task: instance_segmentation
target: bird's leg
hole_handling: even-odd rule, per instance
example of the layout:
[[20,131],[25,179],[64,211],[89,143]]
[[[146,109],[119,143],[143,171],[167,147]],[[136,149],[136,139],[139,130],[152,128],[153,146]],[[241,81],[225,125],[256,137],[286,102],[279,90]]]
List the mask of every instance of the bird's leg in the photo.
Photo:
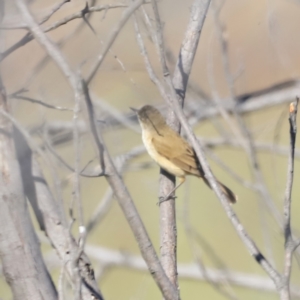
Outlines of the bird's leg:
[[167,196],[163,197],[159,197],[159,204],[158,202],[159,206],[161,203],[173,198],[173,197],[170,196],[174,193],[172,192],[175,192],[185,181],[185,177],[179,177],[179,184],[172,189],[172,190]]

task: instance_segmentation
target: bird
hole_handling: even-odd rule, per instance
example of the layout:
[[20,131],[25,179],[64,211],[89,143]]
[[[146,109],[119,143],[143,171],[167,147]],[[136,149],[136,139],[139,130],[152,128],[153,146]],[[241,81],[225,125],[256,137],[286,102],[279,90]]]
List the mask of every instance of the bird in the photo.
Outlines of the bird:
[[[142,139],[146,149],[151,158],[163,169],[179,179],[179,183],[160,203],[170,198],[171,194],[181,186],[185,182],[187,174],[201,178],[210,189],[211,187],[209,181],[205,178],[205,173],[192,146],[178,133],[169,126],[161,113],[154,106],[146,105],[138,109],[130,107],[137,115],[142,131]],[[228,187],[219,181],[217,181],[221,190],[231,204],[236,203],[237,197]]]

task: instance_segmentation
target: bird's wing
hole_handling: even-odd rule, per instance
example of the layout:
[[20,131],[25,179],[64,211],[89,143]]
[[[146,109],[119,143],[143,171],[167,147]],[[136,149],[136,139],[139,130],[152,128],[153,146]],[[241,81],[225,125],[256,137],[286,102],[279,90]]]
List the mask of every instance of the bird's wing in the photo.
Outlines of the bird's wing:
[[175,134],[175,131],[170,134],[173,138],[168,139],[171,143],[166,141],[165,136],[157,136],[153,137],[152,142],[157,152],[169,160],[173,163],[178,167],[185,171],[186,173],[202,177],[203,175],[203,171],[196,157],[193,149],[179,134]]
[[[164,157],[169,160],[175,165],[183,170],[188,174],[198,176],[203,178],[205,183],[211,188],[210,184],[204,175],[204,172],[201,165],[198,160],[192,147],[178,134],[172,131],[171,134],[172,138],[167,140],[172,142],[167,142],[164,136],[158,135],[152,138],[153,145],[158,153]],[[219,184],[221,189],[231,203],[235,203],[237,201],[237,197],[228,187],[221,183],[222,182],[217,181]]]

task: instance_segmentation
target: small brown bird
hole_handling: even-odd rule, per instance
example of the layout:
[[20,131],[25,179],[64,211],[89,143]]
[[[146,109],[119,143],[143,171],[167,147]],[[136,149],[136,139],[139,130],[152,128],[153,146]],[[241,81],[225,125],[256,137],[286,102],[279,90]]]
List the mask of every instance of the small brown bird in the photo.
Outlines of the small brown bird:
[[[211,188],[211,187],[204,175],[205,175],[201,165],[197,158],[194,149],[175,131],[167,124],[164,118],[158,110],[152,106],[147,105],[138,110],[131,107],[131,109],[138,114],[138,119],[142,129],[142,140],[149,154],[159,166],[171,174],[179,178],[179,183],[164,200],[167,200],[172,193],[180,186],[184,183],[186,175],[193,175],[202,178],[207,185]],[[235,203],[237,199],[235,194],[227,187],[218,181],[221,189],[231,203]]]

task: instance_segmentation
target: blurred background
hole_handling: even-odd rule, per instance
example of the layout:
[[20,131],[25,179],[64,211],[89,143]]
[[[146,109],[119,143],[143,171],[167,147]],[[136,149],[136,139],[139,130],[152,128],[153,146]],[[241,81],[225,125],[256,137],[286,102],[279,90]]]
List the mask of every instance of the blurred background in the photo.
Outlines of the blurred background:
[[[206,18],[190,79],[185,111],[197,135],[203,139],[208,158],[215,175],[238,195],[239,200],[234,209],[248,232],[264,254],[281,273],[283,266],[284,241],[279,225],[265,200],[251,188],[256,182],[249,156],[238,143],[222,142],[235,140],[235,134],[227,121],[217,113],[205,118],[200,113],[220,103],[228,104],[233,96],[242,102],[240,95],[266,89],[266,94],[295,87],[300,74],[300,17],[300,1],[294,0],[251,1],[246,0],[213,1]],[[159,169],[143,150],[139,126],[129,107],[140,107],[145,104],[155,105],[165,114],[167,107],[155,86],[150,80],[137,44],[132,17],[120,33],[90,85],[91,92],[100,126],[111,156],[116,158],[138,146],[138,154],[126,163],[123,177],[155,247],[159,252],[159,208],[156,204],[158,200]],[[186,183],[178,190],[176,199],[178,234],[178,265],[188,272],[182,277],[179,269],[181,299],[279,299],[274,292],[245,287],[227,282],[225,275],[233,272],[239,278],[247,274],[258,280],[268,280],[267,275],[249,254],[233,228],[215,195],[198,178],[188,178]],[[73,166],[75,157],[72,136],[72,125],[74,100],[72,91],[66,79],[36,41],[32,41],[7,55],[1,62],[1,76],[15,117],[32,135],[36,144],[42,148],[47,142],[63,160]],[[141,255],[130,229],[104,178],[81,178],[80,187],[85,223],[90,225],[86,243],[86,252],[92,261],[104,299],[160,299],[160,292],[148,272],[120,264],[107,264],[96,256],[104,250],[109,254]],[[263,105],[242,115],[254,142],[262,178],[274,210],[282,215],[287,169],[287,152],[289,141],[288,106],[294,98],[287,99],[275,106],[270,96],[270,105]],[[58,44],[69,64],[84,77],[89,73],[112,29],[121,17],[124,7],[90,13],[88,21],[96,33],[80,17],[47,33]],[[158,4],[164,26],[164,35],[169,67],[173,70],[188,21],[192,1],[160,0]],[[72,173],[46,149],[52,169],[44,163],[44,171],[56,197],[62,200],[67,214],[72,201]],[[5,1],[5,12],[1,29],[1,54],[21,39],[28,31],[22,28],[22,18],[13,1]],[[80,113],[80,167],[91,171],[97,165],[96,152],[84,116]],[[292,224],[295,234],[300,232],[299,138],[298,138],[295,166],[292,212]],[[85,1],[75,0],[64,5],[41,27],[45,28],[68,16],[81,11],[86,5]],[[61,267],[44,235],[40,231],[39,236],[45,259],[57,284]],[[162,78],[159,60],[141,13],[139,17],[140,28],[154,69]],[[28,1],[31,11],[39,21],[58,1]],[[225,276],[218,284],[199,279],[195,274],[205,274],[205,270],[217,270]],[[291,284],[300,287],[299,263],[294,258]],[[0,297],[5,300],[12,297],[3,275],[0,279]],[[50,105],[71,110],[54,109],[28,101],[25,97],[39,100]],[[121,4],[115,1],[93,1],[89,5]],[[74,235],[79,235],[76,221],[72,228]],[[146,4],[142,8],[151,15],[151,6]],[[229,116],[233,125],[238,126],[234,117]],[[28,90],[17,95],[13,94],[22,89]],[[224,165],[235,173],[230,175]],[[97,223],[91,225],[91,220],[98,219]]]

